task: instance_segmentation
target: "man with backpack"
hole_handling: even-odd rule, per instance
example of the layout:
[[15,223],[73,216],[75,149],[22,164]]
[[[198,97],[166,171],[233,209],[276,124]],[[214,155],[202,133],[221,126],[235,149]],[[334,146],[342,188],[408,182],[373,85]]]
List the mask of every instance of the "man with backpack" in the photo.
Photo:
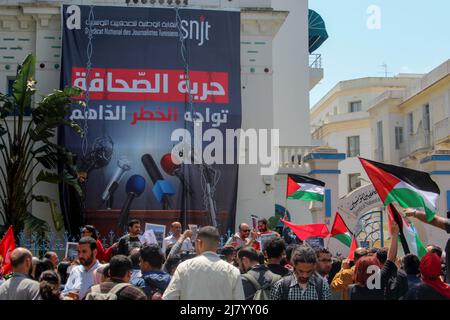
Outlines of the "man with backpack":
[[281,276],[271,272],[267,266],[263,264],[259,264],[259,259],[257,251],[251,247],[243,247],[238,253],[239,268],[244,272],[241,276],[245,297],[246,300],[270,300],[270,291],[272,287],[277,281],[281,279]]
[[110,280],[94,286],[89,290],[86,296],[86,300],[146,300],[147,298],[143,291],[129,283],[131,277],[132,265],[131,260],[127,257],[123,255],[117,255],[112,257],[109,263],[109,270]]
[[278,281],[273,287],[270,294],[272,300],[330,300],[330,291],[328,283],[321,277],[317,276],[315,272],[317,259],[315,252],[311,247],[301,245],[293,252],[291,260],[294,268],[294,272],[293,275],[285,277]]

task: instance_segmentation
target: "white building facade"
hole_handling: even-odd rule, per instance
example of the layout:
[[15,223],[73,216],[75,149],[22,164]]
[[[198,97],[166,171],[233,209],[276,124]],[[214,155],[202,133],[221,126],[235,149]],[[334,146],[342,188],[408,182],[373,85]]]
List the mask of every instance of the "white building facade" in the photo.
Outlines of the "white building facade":
[[[337,148],[339,152],[346,153],[346,159],[339,163],[339,194],[342,198],[357,187],[370,183],[359,161],[357,156],[391,164],[407,167],[428,172],[441,189],[441,195],[438,201],[438,211],[443,217],[450,208],[450,129],[449,120],[450,110],[449,69],[450,63],[447,61],[425,75],[409,74],[401,74],[396,77],[378,78],[364,78],[340,82],[323,98],[311,110],[312,139],[322,144]],[[424,243],[444,246],[447,239],[445,232],[416,221],[416,226]],[[353,225],[354,220],[348,224]]]

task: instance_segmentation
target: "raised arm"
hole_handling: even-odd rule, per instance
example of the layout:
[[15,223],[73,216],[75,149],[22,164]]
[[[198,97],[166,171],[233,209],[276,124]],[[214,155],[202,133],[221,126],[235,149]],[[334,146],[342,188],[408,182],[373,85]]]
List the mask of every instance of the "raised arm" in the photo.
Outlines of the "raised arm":
[[432,221],[428,222],[426,219],[426,215],[424,211],[411,208],[403,209],[403,213],[408,217],[414,217],[421,221],[437,227],[439,228],[447,231],[448,220],[440,216],[436,215],[433,219]]

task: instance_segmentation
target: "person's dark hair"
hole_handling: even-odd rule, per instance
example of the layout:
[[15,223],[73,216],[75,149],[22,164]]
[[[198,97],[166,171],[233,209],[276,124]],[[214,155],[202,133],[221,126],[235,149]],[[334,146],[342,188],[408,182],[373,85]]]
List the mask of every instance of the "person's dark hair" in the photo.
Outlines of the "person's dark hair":
[[103,277],[108,278],[110,278],[111,277],[110,272],[110,264],[108,263],[106,264],[105,264],[101,272],[103,276]]
[[52,259],[50,258],[54,255],[56,255],[56,253],[52,251],[49,251],[44,254],[44,258],[48,259]]
[[39,283],[40,281],[39,287],[41,298],[44,300],[60,300],[60,287],[61,281],[59,275],[55,271],[51,270],[47,270],[42,273],[39,278]]
[[329,250],[328,249],[323,247],[318,247],[320,248],[316,248],[315,251],[316,257],[319,258],[320,256],[320,254],[331,254]]
[[133,248],[130,253],[129,257],[132,263],[132,267],[135,269],[139,269],[140,255],[140,249],[138,248]]
[[384,247],[383,248],[379,248],[376,253],[376,256],[380,263],[383,264],[386,262],[388,254],[388,249]]
[[94,238],[90,237],[83,237],[79,240],[78,244],[80,245],[89,244],[90,248],[92,251],[97,248],[96,240]]
[[235,248],[231,246],[224,246],[221,251],[221,254],[225,256],[229,256],[234,254],[235,250]]
[[420,272],[419,268],[420,262],[419,258],[415,255],[410,253],[404,256],[402,260],[402,267],[406,274],[409,275],[418,275]]
[[375,256],[377,254],[378,250],[378,248],[375,248],[373,247],[368,250],[368,255],[373,256]]
[[109,273],[112,279],[113,278],[122,278],[132,269],[132,265],[131,261],[127,256],[123,255],[114,255],[109,262]]
[[255,262],[259,262],[259,257],[258,252],[253,248],[248,246],[243,248],[238,252],[238,257],[241,261],[244,257],[246,257],[251,261]]
[[430,245],[427,247],[431,247],[430,253],[434,253],[440,257],[441,259],[443,251],[439,246],[434,245]]
[[140,253],[141,258],[143,261],[148,263],[154,268],[160,269],[161,268],[163,263],[164,263],[164,258],[162,253],[158,245],[156,244],[152,244],[141,248]]
[[256,222],[260,223],[261,222],[266,225],[268,224],[268,222],[266,218],[261,218]]
[[17,252],[12,252],[16,254],[11,254],[10,261],[13,268],[17,268],[18,267],[25,262],[26,259],[28,258],[32,259],[32,256],[29,251],[20,251],[20,254],[17,254]]
[[328,282],[330,286],[331,284],[336,274],[341,270],[342,264],[342,259],[337,259],[339,258],[332,257],[332,264],[331,269],[328,276]]
[[263,253],[264,252],[258,251],[258,260],[259,264],[264,265],[265,263],[265,257]]
[[292,258],[291,258],[293,265],[295,265],[299,263],[316,263],[317,259],[314,250],[310,247],[303,245],[302,245],[295,249],[295,250],[292,254]]
[[49,259],[44,259],[38,261],[35,267],[34,278],[36,280],[40,279],[41,274],[45,271],[49,270],[53,270],[53,265]]
[[131,219],[128,224],[128,228],[129,226],[130,228],[134,226],[136,224],[140,224],[140,221],[137,219]]
[[286,246],[284,240],[280,238],[273,238],[266,243],[264,248],[263,249],[266,253],[268,258],[280,258],[285,250]]
[[182,261],[182,259],[180,255],[179,254],[175,254],[168,258],[165,264],[166,271],[167,270],[170,274],[173,270],[172,269],[176,268]]
[[98,236],[96,228],[92,225],[86,225],[82,228],[85,229],[91,233],[92,235],[91,237],[95,240],[99,239],[98,238]]
[[286,247],[286,259],[289,264],[293,263],[291,261],[293,251],[301,245],[297,244],[291,244]]
[[220,242],[220,236],[218,231],[216,227],[210,226],[206,226],[199,229],[197,234],[197,238],[214,241]]
[[69,261],[62,261],[58,264],[57,271],[61,280],[61,284],[65,285],[69,276],[67,272],[68,269],[71,264]]

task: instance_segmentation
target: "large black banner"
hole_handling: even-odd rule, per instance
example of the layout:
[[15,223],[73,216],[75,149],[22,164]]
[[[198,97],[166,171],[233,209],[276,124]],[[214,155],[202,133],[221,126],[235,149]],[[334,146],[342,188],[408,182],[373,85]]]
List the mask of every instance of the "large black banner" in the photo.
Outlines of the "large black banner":
[[[139,8],[71,5],[62,7],[63,43],[63,67],[62,86],[78,86],[86,92],[79,98],[87,101],[87,108],[73,107],[70,117],[88,130],[85,141],[68,129],[60,133],[60,142],[77,154],[79,171],[86,176],[84,207],[80,205],[81,201],[66,186],[62,188],[62,208],[65,213],[66,227],[74,233],[83,221],[83,213],[109,209],[123,209],[129,203],[131,209],[156,210],[209,211],[212,202],[216,212],[227,211],[227,217],[221,226],[223,230],[234,226],[238,172],[238,166],[234,164],[220,164],[220,159],[210,166],[181,163],[187,153],[173,152],[174,146],[180,146],[178,139],[187,144],[186,131],[194,138],[194,124],[201,126],[204,134],[209,128],[215,137],[220,133],[225,137],[225,129],[239,129],[241,124],[240,63],[240,12],[185,9]],[[225,153],[226,146],[219,146],[213,155],[220,149]],[[208,142],[202,142],[203,149],[208,146]],[[182,139],[179,132],[185,132]]]

